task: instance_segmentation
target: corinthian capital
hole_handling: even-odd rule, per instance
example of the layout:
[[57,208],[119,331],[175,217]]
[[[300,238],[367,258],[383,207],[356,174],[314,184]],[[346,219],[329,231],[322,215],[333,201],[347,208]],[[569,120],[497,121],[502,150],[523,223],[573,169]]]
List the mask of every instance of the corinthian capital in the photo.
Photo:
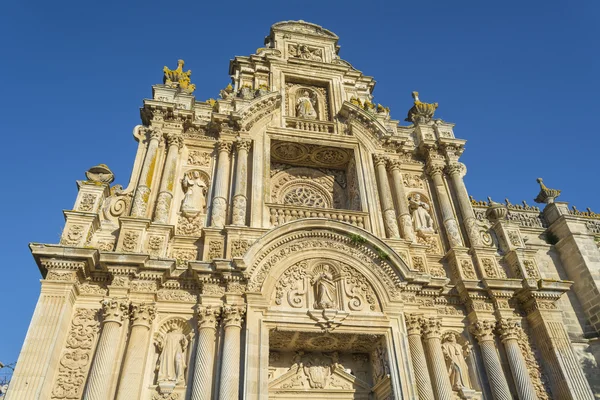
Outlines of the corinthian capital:
[[217,143],[217,147],[219,152],[223,152],[230,153],[232,148],[232,143],[227,141],[221,140],[220,139]]
[[471,326],[471,331],[476,338],[480,342],[491,340],[493,340],[493,332],[496,324],[492,321],[488,321],[482,320],[484,321],[478,321]]
[[420,335],[422,330],[422,326],[425,322],[425,320],[421,314],[410,314],[406,316],[406,323],[407,331],[408,335]]
[[211,329],[216,329],[221,313],[221,308],[219,307],[205,306],[207,307],[199,307],[197,312],[198,318],[198,329],[210,328]]
[[233,326],[241,327],[246,311],[246,305],[225,305],[222,309],[223,323],[224,327]]
[[438,174],[442,175],[444,168],[444,164],[438,163],[428,162],[426,167],[426,171],[429,176],[433,177]]
[[437,317],[431,317],[427,319],[423,319],[421,327],[424,339],[437,338],[441,338],[441,318]]
[[378,168],[380,165],[384,165],[386,164],[388,159],[385,155],[379,154],[374,154],[373,157],[375,164]]
[[248,139],[244,139],[238,138],[235,143],[236,150],[239,152],[241,150],[249,151],[251,147],[252,143],[252,141]]
[[132,304],[131,307],[130,317],[134,326],[137,325],[143,325],[149,327],[156,315],[156,308],[154,304],[144,303],[137,304]]
[[447,174],[452,177],[456,176],[463,177],[466,172],[466,167],[461,163],[457,162],[453,162],[446,166],[446,168]]
[[111,322],[116,322],[121,324],[124,319],[128,317],[129,313],[129,309],[130,303],[128,299],[107,298],[101,301],[102,307],[102,312],[104,323]]
[[507,340],[513,339],[517,339],[521,329],[520,323],[517,320],[503,319],[497,323],[497,330],[500,335],[500,337],[503,342]]
[[170,146],[177,146],[180,150],[183,146],[183,138],[181,134],[172,132],[173,133],[169,133],[166,135],[167,145]]
[[157,127],[149,126],[151,127],[146,128],[146,132],[149,139],[152,140],[159,140],[162,138],[163,134],[161,129]]
[[400,160],[394,159],[387,159],[387,169],[391,171],[398,170],[400,170],[401,166],[401,164]]

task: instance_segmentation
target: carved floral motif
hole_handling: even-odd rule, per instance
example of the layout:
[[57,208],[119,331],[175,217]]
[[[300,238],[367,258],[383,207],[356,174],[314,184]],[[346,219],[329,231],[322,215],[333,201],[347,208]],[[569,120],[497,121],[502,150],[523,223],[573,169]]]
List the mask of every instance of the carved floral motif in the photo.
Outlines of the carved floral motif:
[[83,236],[85,227],[82,225],[76,224],[72,224],[74,225],[70,225],[66,233],[61,239],[61,244],[71,246],[77,245],[81,240]]
[[93,348],[97,338],[98,330],[97,310],[79,308],[75,312],[71,323],[71,327],[68,334],[65,348],[62,353],[59,364],[58,373],[52,391],[52,399],[80,399],[83,394],[86,376],[89,369],[93,354]]
[[127,252],[134,252],[136,249],[138,241],[140,237],[140,233],[135,231],[129,231],[125,232],[123,241],[122,246],[124,251]]
[[95,203],[96,203],[97,196],[90,193],[83,193],[79,205],[79,211],[81,211],[88,212],[93,211]]

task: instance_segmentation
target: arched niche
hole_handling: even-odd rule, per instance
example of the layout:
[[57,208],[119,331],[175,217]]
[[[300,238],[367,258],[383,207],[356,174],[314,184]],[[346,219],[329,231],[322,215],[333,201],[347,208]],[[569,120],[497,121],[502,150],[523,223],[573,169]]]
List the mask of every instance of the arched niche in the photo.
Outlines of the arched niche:
[[350,267],[357,271],[370,283],[383,309],[390,302],[399,301],[401,291],[406,284],[414,280],[415,273],[408,268],[403,260],[385,243],[365,230],[352,225],[320,218],[308,218],[284,224],[270,231],[252,245],[244,257],[248,272],[250,291],[257,292],[268,298],[276,288],[279,279],[289,267],[296,263],[312,259],[331,260]]
[[155,370],[153,382],[160,387],[169,389],[187,386],[189,378],[191,351],[194,331],[189,321],[182,317],[170,317],[160,323],[159,327],[154,334],[153,341],[156,350],[154,360]]
[[328,100],[326,96],[326,89],[302,84],[292,83],[288,83],[286,98],[287,108],[286,112],[287,116],[302,118],[304,117],[298,114],[298,108],[299,100],[309,98],[316,113],[316,117],[315,120],[324,121],[328,121],[329,119]]

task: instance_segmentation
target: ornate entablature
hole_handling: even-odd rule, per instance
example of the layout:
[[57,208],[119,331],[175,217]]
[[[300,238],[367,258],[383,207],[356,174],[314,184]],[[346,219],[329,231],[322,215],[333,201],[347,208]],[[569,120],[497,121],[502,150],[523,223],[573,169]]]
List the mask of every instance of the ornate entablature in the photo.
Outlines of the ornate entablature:
[[[176,69],[163,69],[163,84],[156,84],[141,108],[142,123],[132,131],[138,147],[129,184],[112,184],[115,175],[103,163],[87,170],[72,210],[65,211],[66,223],[59,243],[30,245],[43,277],[41,297],[30,329],[8,398],[93,399],[217,399],[434,399],[534,398],[589,399],[600,384],[593,377],[598,346],[588,339],[600,336],[597,270],[600,257],[600,218],[590,210],[581,212],[556,199],[561,192],[541,184],[536,200],[546,207],[473,200],[465,186],[466,167],[460,160],[466,141],[455,136],[454,124],[434,118],[439,104],[424,102],[416,91],[405,110],[392,110],[374,100],[375,81],[340,58],[337,35],[321,27],[301,20],[275,23],[261,48],[249,56],[236,56],[229,65],[230,80],[218,94],[196,93],[192,75],[180,59]],[[50,370],[45,377],[34,365]]]

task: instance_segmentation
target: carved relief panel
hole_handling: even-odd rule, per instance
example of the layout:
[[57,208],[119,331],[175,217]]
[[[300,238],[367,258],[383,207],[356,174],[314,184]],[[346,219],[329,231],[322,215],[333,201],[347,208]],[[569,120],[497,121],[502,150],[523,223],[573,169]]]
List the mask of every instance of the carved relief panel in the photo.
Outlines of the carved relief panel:
[[313,259],[296,263],[287,269],[279,279],[274,295],[273,301],[275,305],[288,308],[319,310],[336,310],[350,312],[369,312],[381,310],[378,300],[371,285],[362,274],[352,267],[338,261],[317,259]]

